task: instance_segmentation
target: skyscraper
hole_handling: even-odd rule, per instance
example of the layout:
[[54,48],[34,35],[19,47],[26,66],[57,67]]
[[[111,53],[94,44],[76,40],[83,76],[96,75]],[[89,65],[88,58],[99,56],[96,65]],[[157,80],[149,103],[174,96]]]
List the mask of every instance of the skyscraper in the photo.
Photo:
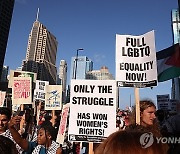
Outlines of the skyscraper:
[[4,59],[6,51],[6,49],[8,38],[10,27],[12,16],[14,6],[14,2],[16,1],[13,0],[0,0],[0,79],[1,77],[3,67]]
[[[93,80],[114,80],[114,79],[113,75],[109,72],[109,70],[106,66],[102,66],[100,70],[96,70],[88,71],[86,74],[86,79]],[[116,97],[116,103],[118,109],[119,106],[119,88],[117,87],[116,95],[117,99]]]
[[61,60],[60,62],[59,73],[57,79],[57,84],[63,85],[62,86],[62,90],[63,98],[63,102],[67,101],[66,100],[66,88],[67,74],[67,64],[65,60]]
[[[173,9],[172,12],[172,26],[173,36],[173,40],[174,44],[179,43],[180,43],[180,18],[178,9]],[[180,100],[180,77],[176,77],[178,78],[172,79],[172,99]]]
[[86,79],[97,80],[113,80],[114,79],[112,75],[109,71],[107,67],[106,66],[102,66],[100,70],[93,70],[86,73]]
[[76,57],[72,57],[71,62],[71,79],[74,79],[75,75],[76,72],[76,79],[86,79],[86,73],[89,71],[93,70],[93,62],[89,59],[87,58],[89,57],[83,56],[79,56],[77,59],[77,67],[75,70],[76,62]]
[[1,76],[1,80],[0,81],[3,82],[7,82],[7,78],[9,69],[9,66],[3,66],[3,68]]
[[56,80],[57,72],[55,64],[56,64],[56,59],[57,47],[58,43],[54,35],[50,33],[46,27],[41,23],[38,21],[38,17],[39,11],[38,11],[36,20],[33,24],[32,30],[31,31],[29,35],[29,37],[27,49],[26,58],[23,62],[22,66],[22,70],[25,71],[33,72],[37,73],[37,79],[40,80],[45,81],[49,81],[49,84],[56,84]]

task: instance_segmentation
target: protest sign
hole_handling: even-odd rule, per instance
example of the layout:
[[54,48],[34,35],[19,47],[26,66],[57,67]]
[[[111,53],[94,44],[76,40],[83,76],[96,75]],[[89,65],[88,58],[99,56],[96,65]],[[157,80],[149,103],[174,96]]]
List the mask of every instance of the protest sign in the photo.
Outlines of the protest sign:
[[70,108],[69,129],[68,133],[68,137],[69,141],[88,142],[101,142],[104,138],[108,137],[111,133],[115,131],[116,127],[116,84],[115,80],[71,80],[71,89]]
[[10,75],[9,79],[8,88],[12,88],[13,77],[31,77],[32,78],[32,82],[36,83],[34,82],[36,82],[37,74],[37,73],[30,72],[24,71],[10,70]]
[[45,88],[45,110],[61,110],[62,106],[62,85],[46,85]]
[[5,99],[6,93],[5,91],[0,91],[0,107],[3,107]]
[[19,110],[20,106],[20,104],[12,104],[12,111],[15,112]]
[[171,110],[170,105],[170,98],[169,94],[166,94],[162,95],[157,95],[157,105],[159,110]]
[[32,86],[31,77],[14,77],[13,80],[12,95],[12,103],[15,104],[32,104]]
[[151,31],[143,35],[138,36],[126,35],[120,35],[116,34],[116,76],[117,86],[120,87],[134,87],[139,88],[157,86],[157,73],[156,54],[154,36],[154,31]]
[[64,105],[63,104],[62,116],[61,114],[61,119],[58,132],[56,141],[60,144],[63,144],[66,131],[67,121],[69,112],[69,108],[70,104],[69,103]]
[[34,100],[38,100],[45,101],[45,86],[50,84],[49,83],[48,81],[44,81],[36,80],[36,87],[34,91]]

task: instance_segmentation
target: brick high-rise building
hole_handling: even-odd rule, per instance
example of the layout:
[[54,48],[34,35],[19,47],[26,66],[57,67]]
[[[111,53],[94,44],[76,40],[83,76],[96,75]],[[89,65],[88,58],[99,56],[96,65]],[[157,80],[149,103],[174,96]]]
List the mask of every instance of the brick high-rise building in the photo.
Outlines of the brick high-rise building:
[[67,102],[66,101],[66,88],[67,74],[67,64],[65,60],[61,60],[60,62],[59,71],[57,78],[57,83],[58,85],[62,85],[63,100],[63,103]]
[[111,74],[106,66],[102,66],[100,70],[96,70],[88,71],[86,74],[86,79],[97,80],[114,80],[114,78],[112,74]]
[[56,84],[57,71],[56,68],[56,61],[57,47],[58,43],[55,36],[49,32],[47,28],[41,23],[38,20],[38,14],[37,12],[37,17],[35,23],[34,21],[33,25],[30,35],[29,33],[29,37],[27,49],[26,58],[23,62],[22,66],[22,70],[25,71],[33,72],[37,73],[37,79],[40,80],[45,81],[49,81],[50,84]]

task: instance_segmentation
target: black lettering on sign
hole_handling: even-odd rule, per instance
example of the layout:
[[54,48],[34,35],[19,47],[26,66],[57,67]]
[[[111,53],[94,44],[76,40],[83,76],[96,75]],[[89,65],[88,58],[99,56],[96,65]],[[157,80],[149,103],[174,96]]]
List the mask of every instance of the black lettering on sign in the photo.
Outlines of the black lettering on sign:
[[127,37],[126,40],[126,47],[122,47],[122,56],[135,57],[139,57],[150,56],[150,48],[147,44],[146,46],[145,39],[144,37],[140,38],[133,38]]
[[39,99],[45,99],[45,93],[39,93],[38,96]]
[[148,70],[153,69],[153,61],[148,61],[150,62],[140,63],[142,64],[136,63],[122,63],[124,62],[120,63],[120,70],[133,71],[144,71]]
[[107,128],[107,122],[105,121],[91,121],[81,120],[77,120],[77,126],[82,127],[100,127],[101,128],[102,127]]
[[126,46],[130,46],[131,45],[133,47],[141,47],[146,46],[145,39],[144,37],[140,38],[131,38],[127,37],[126,40]]
[[104,129],[90,128],[79,128],[79,134],[89,135],[93,135],[91,136],[96,135],[104,136]]
[[104,122],[104,128],[107,128],[108,127],[108,123],[106,122]]
[[99,90],[99,93],[112,93],[112,86],[110,85],[111,86],[107,85],[105,86],[98,86]]
[[122,56],[135,57],[139,57],[150,56],[150,47],[148,46],[140,48],[129,48],[131,47],[128,48],[122,47]]
[[45,86],[45,82],[39,82],[39,85],[44,86]]
[[45,84],[44,82],[39,82],[39,88],[40,90],[44,90]]
[[102,105],[107,106],[111,106],[115,105],[113,103],[114,98],[106,98],[100,97],[102,98],[92,97],[73,97],[72,100],[72,104],[85,105]]
[[74,92],[85,93],[93,93],[95,86],[93,85],[74,85]]
[[90,119],[90,113],[77,113],[77,119]]
[[126,73],[126,80],[133,81],[143,81],[147,80],[146,77],[146,73]]
[[93,119],[100,120],[107,120],[107,114],[95,113],[93,113]]

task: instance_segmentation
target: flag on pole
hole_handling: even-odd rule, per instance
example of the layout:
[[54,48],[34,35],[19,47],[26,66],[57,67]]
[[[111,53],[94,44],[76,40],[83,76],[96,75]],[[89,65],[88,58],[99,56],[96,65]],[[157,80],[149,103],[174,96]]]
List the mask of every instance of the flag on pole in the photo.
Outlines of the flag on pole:
[[179,43],[177,43],[168,48],[162,50],[156,53],[157,61],[158,78],[158,81],[161,82],[166,81],[170,79],[176,78],[176,77],[180,76],[180,47]]

